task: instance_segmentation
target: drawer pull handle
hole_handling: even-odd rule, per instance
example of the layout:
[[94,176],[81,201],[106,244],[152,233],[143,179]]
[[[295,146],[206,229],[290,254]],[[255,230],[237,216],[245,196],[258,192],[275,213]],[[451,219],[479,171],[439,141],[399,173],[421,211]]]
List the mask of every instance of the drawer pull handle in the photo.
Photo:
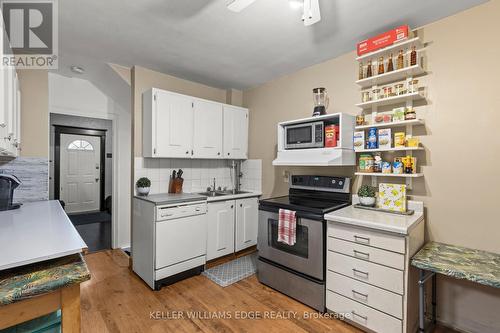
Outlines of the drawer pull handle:
[[356,297],[356,295],[362,296],[362,297],[366,299],[364,300],[368,300],[368,294],[364,294],[356,291],[356,290],[353,289],[352,292],[355,297]]
[[353,268],[352,271],[353,271],[353,275],[358,276],[363,275],[364,278],[368,278],[369,274],[368,272],[364,272]]
[[354,235],[354,238],[355,242],[363,243],[368,244],[370,243],[370,238]]
[[362,257],[362,259],[366,259],[368,260],[370,255],[369,253],[363,252],[357,250],[353,250],[354,254],[354,256],[360,258],[358,257]]
[[367,321],[368,317],[367,319],[367,316],[365,316],[358,314],[353,310],[354,311],[351,311],[353,315],[363,319],[363,320]]

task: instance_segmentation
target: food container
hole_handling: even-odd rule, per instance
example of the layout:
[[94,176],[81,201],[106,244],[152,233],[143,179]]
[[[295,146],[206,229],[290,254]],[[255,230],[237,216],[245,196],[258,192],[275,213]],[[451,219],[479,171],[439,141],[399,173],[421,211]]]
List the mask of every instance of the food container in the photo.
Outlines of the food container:
[[337,134],[336,125],[329,125],[325,126],[325,147],[329,148],[336,147],[337,145],[337,138],[338,140]]
[[403,121],[405,116],[405,109],[404,107],[400,107],[398,108],[394,108],[393,111],[393,121],[397,122],[398,121]]
[[374,159],[372,155],[370,154],[362,154],[359,159],[359,171],[362,172],[373,172],[374,170]]
[[395,174],[403,174],[403,166],[402,159],[399,157],[395,158],[394,157],[393,167],[392,167],[394,175]]
[[382,123],[384,120],[384,118],[382,114],[377,114],[376,116],[375,114],[374,121],[376,123]]
[[379,148],[383,149],[387,149],[392,147],[392,140],[391,129],[389,128],[387,129],[380,129],[378,132],[378,140]]
[[354,132],[354,150],[361,150],[365,148],[365,132],[363,131],[356,131],[358,132]]
[[406,108],[405,111],[405,120],[413,120],[417,118],[417,116],[415,110],[412,108]]
[[419,138],[416,138],[411,136],[407,136],[406,139],[406,146],[409,147],[419,147]]
[[392,87],[388,86],[387,86],[383,88],[383,97],[386,98],[391,97],[392,93]]
[[361,126],[364,125],[365,121],[365,116],[363,115],[359,115],[357,116],[356,117],[356,124],[357,126]]
[[405,132],[396,132],[394,135],[394,147],[396,148],[400,148],[405,147]]
[[371,95],[369,91],[365,91],[363,92],[362,93],[362,103],[371,101]]
[[384,114],[383,117],[383,121],[384,123],[388,123],[392,122],[393,117],[392,114]]
[[396,84],[395,87],[395,94],[398,95],[402,95],[406,94],[406,89],[404,88],[404,84]]
[[376,153],[375,155],[374,153],[374,164],[373,171],[376,173],[381,173],[382,171],[382,162],[383,164],[382,158],[380,153]]
[[402,160],[403,168],[403,172],[406,174],[414,174],[416,173],[417,157],[407,156],[400,159]]
[[382,173],[385,174],[391,174],[392,172],[392,168],[391,163],[387,162],[383,162],[382,165]]
[[372,92],[372,98],[373,100],[377,100],[383,98],[383,94],[381,93],[381,89],[377,88],[378,89],[373,89]]
[[377,149],[378,147],[378,136],[377,138],[378,133],[378,129],[374,127],[373,127],[369,129],[368,134],[368,142],[367,149]]
[[418,92],[419,88],[419,80],[415,79],[413,80],[408,81],[408,93],[414,93]]

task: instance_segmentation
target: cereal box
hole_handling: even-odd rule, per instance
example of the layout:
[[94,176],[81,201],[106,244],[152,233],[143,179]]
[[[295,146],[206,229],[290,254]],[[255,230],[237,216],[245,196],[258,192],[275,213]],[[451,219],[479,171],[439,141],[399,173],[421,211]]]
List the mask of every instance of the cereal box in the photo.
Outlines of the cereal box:
[[378,132],[378,136],[379,148],[382,149],[391,148],[392,146],[392,140],[391,129],[389,128],[387,129],[380,129]]
[[361,150],[365,148],[365,132],[363,131],[356,131],[358,132],[354,132],[354,150]]

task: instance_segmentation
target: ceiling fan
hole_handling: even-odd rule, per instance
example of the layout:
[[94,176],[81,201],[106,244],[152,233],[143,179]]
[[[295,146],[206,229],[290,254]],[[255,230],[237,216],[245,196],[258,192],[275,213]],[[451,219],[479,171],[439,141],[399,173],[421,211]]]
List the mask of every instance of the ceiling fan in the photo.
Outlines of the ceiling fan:
[[[305,26],[309,26],[314,24],[320,21],[321,19],[319,3],[319,0],[289,0],[291,6],[296,8],[303,7],[303,11],[302,20]],[[235,12],[240,12],[244,9],[249,6],[257,0],[234,0],[227,5],[228,9]]]

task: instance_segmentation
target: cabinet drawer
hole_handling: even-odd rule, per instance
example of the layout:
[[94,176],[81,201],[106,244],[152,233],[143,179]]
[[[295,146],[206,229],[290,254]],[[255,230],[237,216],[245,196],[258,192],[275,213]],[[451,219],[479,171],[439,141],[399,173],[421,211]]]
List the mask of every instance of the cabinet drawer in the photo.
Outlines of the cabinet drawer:
[[326,305],[327,309],[339,314],[343,314],[352,321],[375,332],[392,333],[402,333],[402,321],[388,315],[342,296],[331,291],[327,290],[326,295]]
[[338,238],[360,244],[400,253],[405,254],[405,237],[392,235],[364,229],[347,226],[335,223],[329,223],[328,228],[328,236]]
[[330,271],[327,272],[327,289],[354,300],[396,317],[402,319],[402,314],[403,301],[402,296],[364,283],[347,277]]
[[327,259],[327,264],[328,270],[336,272],[355,279],[361,281],[377,286],[390,291],[403,295],[404,277],[403,271],[398,270],[340,254],[328,250]]
[[351,242],[346,241],[328,236],[328,250],[340,253],[360,259],[375,263],[381,264],[401,270],[404,270],[405,266],[405,256],[401,254]]

